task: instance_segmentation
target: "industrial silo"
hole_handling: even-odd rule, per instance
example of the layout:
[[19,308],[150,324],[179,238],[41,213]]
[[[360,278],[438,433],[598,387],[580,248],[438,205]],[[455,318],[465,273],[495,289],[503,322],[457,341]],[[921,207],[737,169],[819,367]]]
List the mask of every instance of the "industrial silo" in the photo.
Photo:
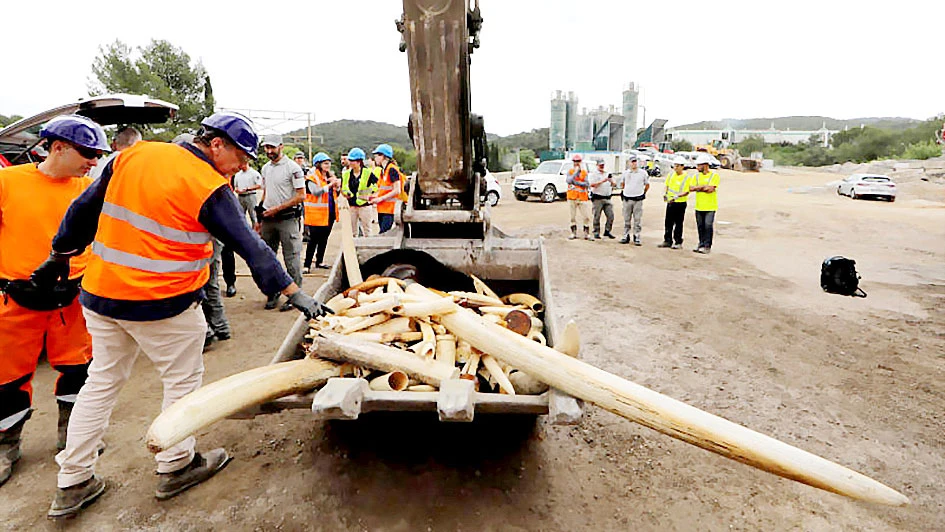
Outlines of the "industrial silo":
[[623,91],[623,98],[622,113],[624,117],[623,148],[628,149],[633,147],[636,141],[639,90],[635,86],[634,82],[630,82],[628,88]]
[[557,91],[551,100],[550,113],[549,142],[549,149],[552,151],[564,151],[567,149],[566,144],[567,120],[567,102],[563,95],[562,91]]

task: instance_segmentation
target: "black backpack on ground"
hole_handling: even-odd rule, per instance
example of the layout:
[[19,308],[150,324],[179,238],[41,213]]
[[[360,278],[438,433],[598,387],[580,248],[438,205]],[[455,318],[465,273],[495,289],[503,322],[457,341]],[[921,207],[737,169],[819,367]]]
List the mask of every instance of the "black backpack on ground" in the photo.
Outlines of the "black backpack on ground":
[[837,256],[826,259],[822,264],[821,277],[821,286],[825,292],[864,298],[868,295],[858,286],[860,278],[855,269],[855,261],[841,256]]

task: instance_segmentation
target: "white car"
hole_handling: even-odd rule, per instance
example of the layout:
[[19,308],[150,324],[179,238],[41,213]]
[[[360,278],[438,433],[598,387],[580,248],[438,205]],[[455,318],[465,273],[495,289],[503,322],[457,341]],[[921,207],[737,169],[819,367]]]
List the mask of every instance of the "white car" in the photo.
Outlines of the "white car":
[[[513,182],[513,194],[518,201],[526,201],[529,196],[538,196],[542,202],[549,203],[553,202],[561,196],[565,195],[567,191],[566,179],[568,170],[574,165],[571,161],[561,159],[544,161],[533,171],[516,177]],[[587,170],[587,163],[585,160],[582,164],[583,169]]]
[[485,176],[486,188],[486,200],[491,207],[495,207],[499,202],[501,198],[501,187],[496,177],[491,172],[487,171]]
[[891,202],[895,201],[897,191],[896,186],[892,179],[886,175],[872,174],[855,174],[843,180],[838,186],[837,191],[838,195],[845,195],[855,199],[867,196],[886,199]]

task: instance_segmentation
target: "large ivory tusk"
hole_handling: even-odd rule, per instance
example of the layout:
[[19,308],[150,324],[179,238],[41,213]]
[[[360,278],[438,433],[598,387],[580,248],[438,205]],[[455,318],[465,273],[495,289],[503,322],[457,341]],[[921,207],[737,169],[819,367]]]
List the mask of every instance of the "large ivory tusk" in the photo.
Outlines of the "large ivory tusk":
[[[718,454],[777,475],[829,491],[859,499],[890,505],[905,505],[910,501],[902,494],[866,476],[818,456],[681,402],[517,335],[513,332],[486,322],[472,311],[463,309],[456,312],[439,316],[438,320],[455,335],[469,341],[472,346],[501,360],[564,392],[660,432]],[[421,294],[427,290],[417,284],[406,288],[408,293]]]
[[537,313],[543,312],[544,308],[543,304],[540,300],[529,294],[521,293],[516,293],[505,296],[502,300],[509,304],[521,304],[525,305]]
[[555,343],[555,349],[564,354],[574,357],[578,357],[580,346],[580,337],[578,328],[574,320],[569,320],[560,334]]
[[340,314],[355,306],[357,303],[354,299],[350,298],[343,297],[336,300],[334,299],[325,304],[337,314]]
[[414,392],[434,392],[437,390],[434,386],[427,384],[419,384],[415,385],[408,386],[407,391]]
[[469,304],[475,306],[501,306],[504,304],[500,299],[487,296],[472,292],[454,291],[448,292],[456,302],[465,301]]
[[359,365],[378,369],[382,371],[390,372],[399,370],[420,381],[438,386],[441,381],[454,377],[457,373],[456,369],[419,356],[411,352],[379,344],[359,340],[335,333],[323,332],[314,340],[312,352],[323,358],[353,363]]
[[394,313],[402,316],[427,318],[431,316],[455,311],[455,307],[452,298],[448,297],[430,301],[412,302],[403,304],[393,310]]
[[477,293],[483,295],[497,299],[500,299],[498,295],[484,282],[480,279],[474,275],[470,275]]
[[414,342],[422,340],[422,332],[388,333],[374,333],[361,331],[350,334],[351,337],[366,341],[381,343],[404,342]]
[[376,325],[371,326],[363,330],[362,332],[373,333],[400,333],[411,332],[415,330],[410,318],[400,317],[395,317]]
[[433,358],[436,350],[436,340],[432,325],[426,321],[420,320],[418,322],[422,335],[422,341],[414,346],[415,352],[419,355],[424,357]]
[[405,286],[405,282],[401,280],[389,277],[377,277],[359,283],[350,287],[343,292],[346,297],[353,291],[364,292],[380,287],[386,287],[389,282],[393,281],[401,286]]
[[504,305],[500,306],[482,306],[477,308],[476,310],[484,314],[489,313],[494,314],[498,314],[504,316],[510,312],[514,310],[524,311],[527,307],[520,305]]
[[400,298],[394,294],[383,299],[364,305],[349,309],[346,313],[347,316],[368,316],[383,312],[388,312],[395,307],[400,305]]
[[455,366],[456,362],[456,337],[450,334],[436,335],[436,344],[435,359],[439,362],[451,366]]
[[377,391],[401,391],[407,388],[409,379],[407,375],[400,371],[394,371],[381,376],[377,377],[369,382],[370,389]]
[[389,320],[391,316],[389,314],[381,313],[370,316],[357,318],[357,321],[342,326],[340,331],[344,334],[349,334],[369,327],[374,326]]
[[404,293],[403,289],[400,284],[398,284],[396,279],[390,278],[387,285],[387,293],[395,294],[402,294]]
[[253,406],[295,393],[306,392],[322,385],[330,378],[338,376],[340,368],[338,364],[324,360],[310,358],[260,367],[236,374],[206,385],[183,397],[163,411],[152,423],[147,434],[147,447],[155,453],[169,448],[182,441],[194,433],[228,416]]
[[493,356],[486,354],[481,357],[482,364],[488,370],[492,377],[498,384],[501,390],[510,395],[515,395],[515,390],[513,386],[499,364]]
[[349,286],[355,286],[363,282],[363,278],[361,272],[351,226],[351,220],[352,214],[346,200],[342,199],[339,203],[339,218],[341,219],[342,251],[346,274]]

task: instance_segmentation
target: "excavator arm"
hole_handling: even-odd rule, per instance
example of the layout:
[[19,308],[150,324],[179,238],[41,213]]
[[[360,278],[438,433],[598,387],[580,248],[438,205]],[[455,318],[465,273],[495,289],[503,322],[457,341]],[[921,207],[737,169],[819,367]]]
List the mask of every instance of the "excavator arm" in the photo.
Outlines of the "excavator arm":
[[478,210],[481,178],[485,173],[486,142],[482,118],[471,113],[469,73],[471,54],[479,45],[478,35],[482,22],[477,0],[403,0],[404,12],[396,24],[402,35],[400,49],[407,54],[410,80],[411,112],[408,128],[417,152],[417,173],[408,210]]

